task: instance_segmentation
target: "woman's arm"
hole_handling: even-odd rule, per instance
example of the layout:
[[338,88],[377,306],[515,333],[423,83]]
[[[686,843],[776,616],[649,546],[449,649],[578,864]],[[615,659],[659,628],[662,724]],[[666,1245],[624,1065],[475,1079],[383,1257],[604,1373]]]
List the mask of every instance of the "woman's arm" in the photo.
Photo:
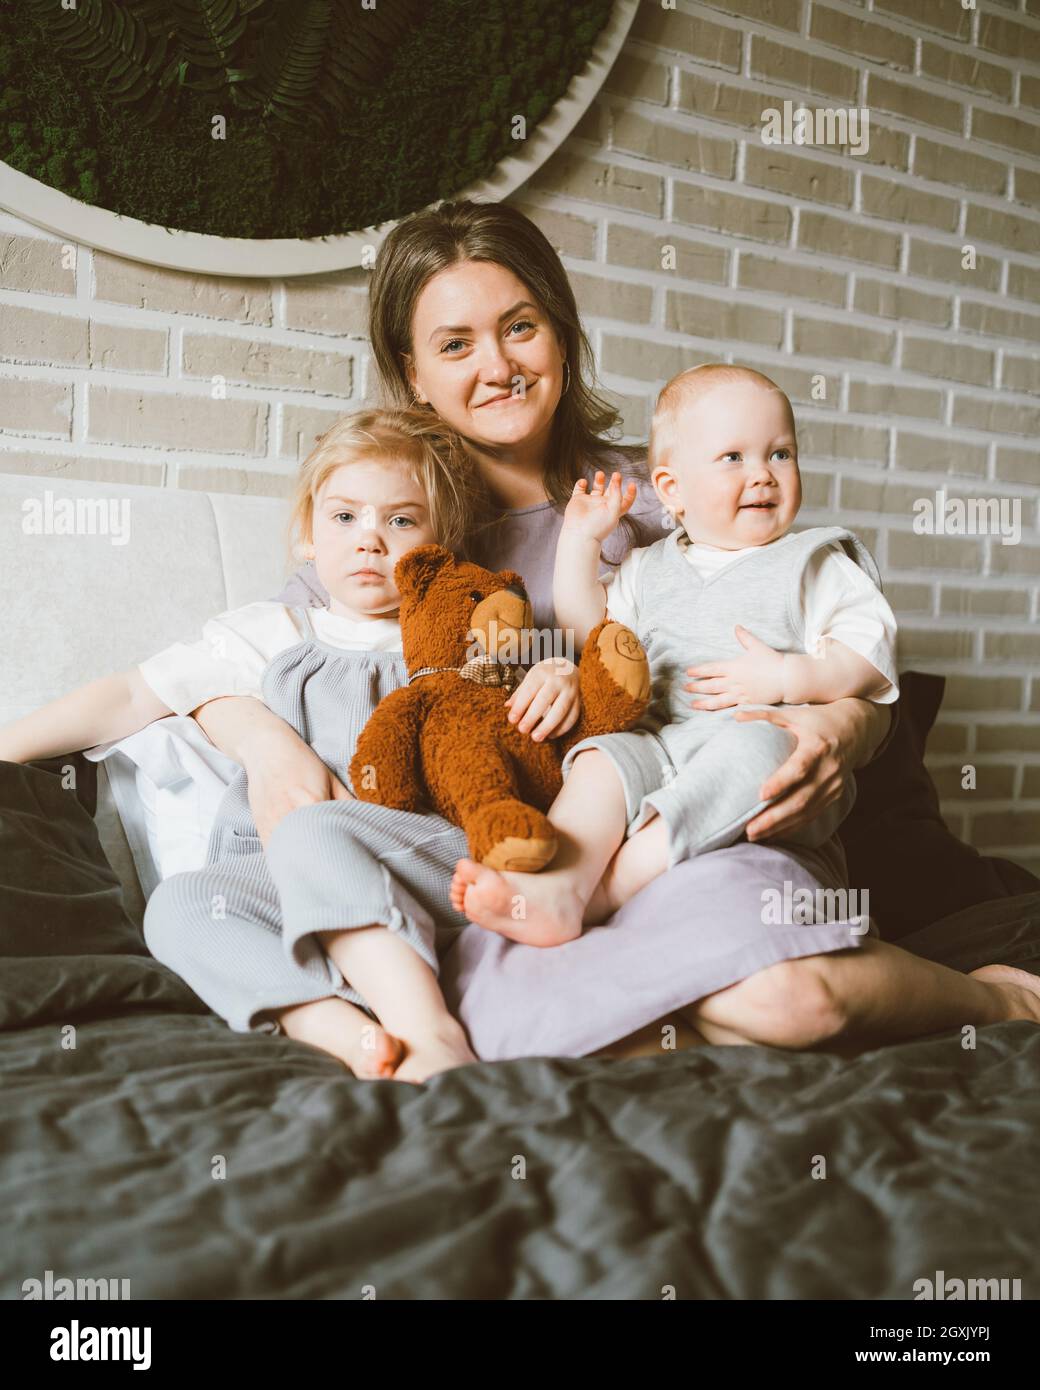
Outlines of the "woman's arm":
[[193,716],[215,746],[245,768],[247,775],[249,804],[262,842],[265,846],[272,831],[284,816],[297,807],[323,801],[355,798],[294,729],[259,700],[248,696],[218,697],[193,710]]
[[804,826],[840,797],[845,780],[857,769],[868,764],[887,733],[892,717],[892,705],[879,706],[860,699],[842,699],[828,705],[779,707],[760,711],[738,711],[734,720],[764,719],[789,730],[799,742],[789,758],[763,786],[760,793],[762,800],[777,800],[750,823],[745,831],[749,840],[777,839]]
[[134,667],[127,671],[99,679],[51,702],[0,730],[0,759],[20,763],[75,751],[128,736],[156,720],[173,713],[145,682],[138,668]]

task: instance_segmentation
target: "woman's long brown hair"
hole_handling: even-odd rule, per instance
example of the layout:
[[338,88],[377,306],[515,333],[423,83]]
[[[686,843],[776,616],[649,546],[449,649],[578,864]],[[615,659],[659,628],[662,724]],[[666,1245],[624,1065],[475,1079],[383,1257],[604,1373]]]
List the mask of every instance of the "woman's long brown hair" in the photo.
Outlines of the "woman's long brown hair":
[[[608,432],[620,432],[620,413],[589,385],[595,379],[594,355],[581,323],[570,281],[557,253],[540,229],[516,207],[500,202],[455,201],[410,214],[390,232],[379,250],[369,290],[369,334],[378,376],[381,405],[401,407],[415,405],[403,358],[413,352],[412,325],[416,303],[426,283],[441,270],[467,260],[499,264],[519,278],[543,309],[565,345],[566,360],[570,365],[570,385],[561,397],[554,416],[549,459],[543,476],[548,497],[559,506],[566,505],[575,483],[591,467],[619,467],[605,458],[610,452],[621,456],[620,472],[647,479],[643,448],[621,445],[603,436]],[[646,543],[641,527],[631,516],[621,519],[633,544]]]

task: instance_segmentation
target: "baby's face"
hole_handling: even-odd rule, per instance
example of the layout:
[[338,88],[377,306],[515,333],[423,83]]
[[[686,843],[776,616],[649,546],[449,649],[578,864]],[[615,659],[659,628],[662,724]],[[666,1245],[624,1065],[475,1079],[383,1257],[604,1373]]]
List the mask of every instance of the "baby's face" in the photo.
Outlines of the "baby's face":
[[330,595],[331,612],[360,620],[396,616],[400,597],[392,576],[397,561],[412,548],[436,542],[425,495],[406,462],[377,459],[346,462],[330,474],[314,500],[313,535],[315,570]]
[[679,441],[669,460],[654,470],[654,483],[663,501],[676,513],[692,541],[728,550],[767,544],[783,536],[792,526],[802,501],[794,423],[785,397],[752,381],[720,384],[694,404],[681,411],[678,426]]

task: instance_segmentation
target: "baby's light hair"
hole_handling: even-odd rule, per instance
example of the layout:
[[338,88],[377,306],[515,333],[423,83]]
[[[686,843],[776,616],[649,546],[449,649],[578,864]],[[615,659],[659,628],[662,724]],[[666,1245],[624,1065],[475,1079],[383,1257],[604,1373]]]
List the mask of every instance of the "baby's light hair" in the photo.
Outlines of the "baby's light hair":
[[463,439],[431,411],[407,408],[370,408],[343,415],[330,426],[300,465],[291,498],[289,525],[289,543],[293,564],[302,558],[300,547],[312,543],[315,498],[333,472],[344,464],[360,461],[403,461],[410,465],[413,477],[425,496],[436,541],[454,552],[460,551],[466,539],[482,522],[488,504],[478,472],[467,456]]
[[750,380],[766,389],[776,392],[782,397],[793,423],[793,412],[788,397],[772,380],[757,370],[734,364],[709,362],[685,370],[674,377],[663,387],[657,399],[652,423],[648,452],[649,471],[666,463],[680,441],[680,414],[705,399],[716,387]]

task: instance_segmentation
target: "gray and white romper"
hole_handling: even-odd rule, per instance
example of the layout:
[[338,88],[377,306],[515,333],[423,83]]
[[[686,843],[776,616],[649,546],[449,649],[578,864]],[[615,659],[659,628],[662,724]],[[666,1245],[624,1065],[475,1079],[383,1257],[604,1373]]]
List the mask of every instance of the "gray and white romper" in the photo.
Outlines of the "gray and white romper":
[[[639,553],[631,594],[622,607],[608,599],[609,614],[633,627],[647,651],[654,694],[652,706],[636,731],[589,738],[573,746],[562,763],[565,778],[579,752],[596,747],[610,758],[625,791],[628,838],[658,814],[669,831],[669,866],[736,842],[751,819],[768,805],[758,797],[763,782],[784,763],[795,745],[794,735],[768,721],[734,722],[735,709],[696,710],[690,704],[697,697],[684,689],[690,663],[728,661],[744,654],[733,632],[738,623],[779,652],[808,652],[804,581],[815,556],[837,547],[869,577],[867,607],[879,616],[872,632],[894,632],[895,621],[881,593],[878,568],[863,543],[845,528],[829,527],[788,534],[769,544],[746,549],[705,579],[691,564],[684,550],[690,543],[680,529]],[[840,599],[832,631],[879,667],[879,686],[889,682],[885,700],[897,698],[894,651],[884,638],[846,632],[840,625]],[[788,842],[816,848],[829,839],[855,802],[855,786],[849,778],[842,798],[799,832],[784,837]],[[737,708],[760,709],[768,706],[746,704]]]
[[[368,1008],[315,938],[315,932],[381,924],[400,934],[437,974],[438,958],[467,922],[449,906],[448,889],[456,860],[467,853],[466,835],[439,816],[398,811],[355,800],[329,801],[293,809],[276,827],[264,852],[248,804],[245,771],[228,787],[209,838],[205,867],[162,880],[148,901],[144,924],[145,939],[153,955],[185,979],[198,995],[236,1031],[278,1031],[275,1021],[256,1017],[264,1012],[333,995]],[[184,715],[217,695],[255,695],[292,726],[349,790],[348,767],[361,731],[381,698],[408,682],[396,622],[354,623],[326,612],[275,603],[257,603],[207,623],[202,643],[175,645],[139,667],[144,678],[171,710]],[[349,638],[381,637],[385,650],[360,649],[323,640],[330,632]],[[282,954],[272,954],[272,939],[280,939]]]

